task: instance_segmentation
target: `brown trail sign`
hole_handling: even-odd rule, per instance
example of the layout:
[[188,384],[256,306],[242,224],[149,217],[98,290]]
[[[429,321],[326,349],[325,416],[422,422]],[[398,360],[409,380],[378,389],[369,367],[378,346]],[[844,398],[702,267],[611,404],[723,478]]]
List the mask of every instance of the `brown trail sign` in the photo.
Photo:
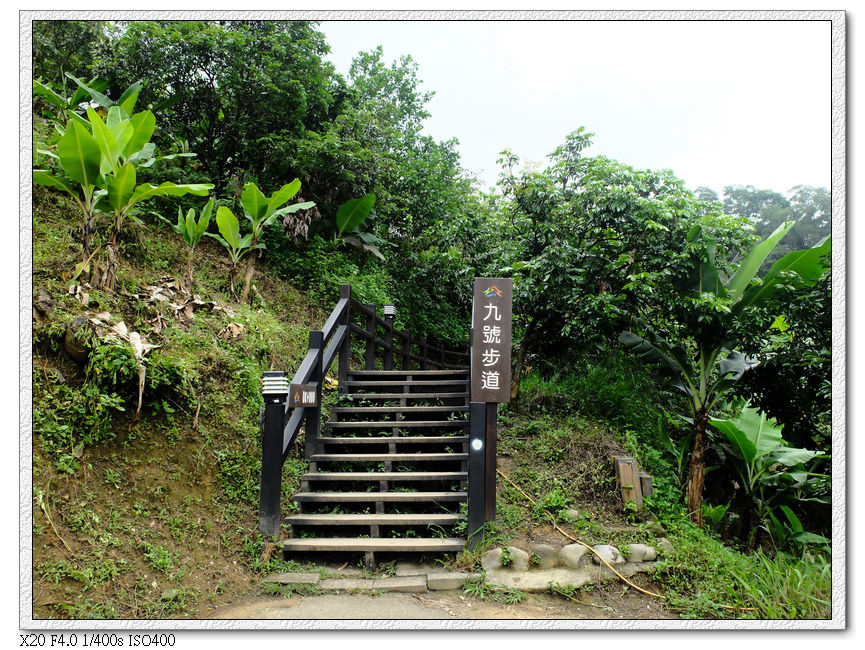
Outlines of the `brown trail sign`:
[[511,364],[512,308],[513,280],[509,278],[475,278],[473,294],[471,371],[471,398],[472,402],[503,403],[510,403]]
[[473,292],[470,386],[471,401],[470,414],[470,428],[468,518],[469,546],[473,547],[479,542],[484,522],[495,520],[496,495],[497,404],[510,402],[513,280],[509,278],[475,278]]

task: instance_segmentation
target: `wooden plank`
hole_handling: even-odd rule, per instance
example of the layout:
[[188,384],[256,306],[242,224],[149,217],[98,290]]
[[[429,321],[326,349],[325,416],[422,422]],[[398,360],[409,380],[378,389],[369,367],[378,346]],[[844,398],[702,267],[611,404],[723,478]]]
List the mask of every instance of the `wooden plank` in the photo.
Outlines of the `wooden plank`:
[[468,397],[468,392],[435,392],[431,393],[355,393],[345,394],[344,397],[359,400],[391,400],[414,399],[455,399]]
[[[398,421],[398,428],[440,428],[467,427],[469,423],[467,420],[446,420],[444,421]],[[375,428],[379,429],[390,428],[384,425],[392,424],[391,421],[380,421],[376,422],[329,422],[324,425],[326,428],[337,429],[366,429]]]
[[286,539],[281,542],[282,550],[291,551],[368,551],[443,552],[457,552],[462,550],[464,546],[464,541],[460,539],[446,538],[359,538],[305,538],[301,539]]
[[466,478],[466,472],[316,472],[304,474],[301,480],[308,481],[377,481],[381,480],[392,481],[417,481],[440,480],[457,480]]
[[618,485],[621,490],[623,501],[635,503],[638,510],[642,510],[642,496],[637,462],[634,458],[628,457],[614,457],[614,461],[616,466],[616,477]]
[[407,381],[400,378],[397,378],[391,381],[357,381],[349,380],[345,382],[348,387],[369,387],[398,386],[419,387],[442,386],[467,386],[469,382],[466,380],[455,379],[451,380],[444,379],[440,380],[411,380]]
[[405,376],[409,375],[421,377],[428,376],[444,376],[459,375],[464,377],[468,375],[468,370],[455,369],[453,370],[387,370],[353,370],[349,372],[350,377],[360,376],[361,377],[390,377]]
[[458,521],[458,514],[428,513],[419,513],[417,514],[307,514],[293,515],[286,518],[285,522],[292,525],[301,525],[305,526],[318,525],[392,525],[396,526],[403,525],[452,525]]
[[314,454],[309,459],[314,462],[369,462],[388,461],[392,462],[425,461],[453,461],[464,460],[468,458],[467,454],[459,453],[418,453],[414,454],[410,453],[362,454]]
[[451,501],[464,501],[467,497],[467,493],[457,491],[415,492],[328,492],[301,492],[294,495],[294,500],[300,502],[321,503],[344,502],[428,502]]
[[391,406],[369,407],[336,407],[329,410],[333,414],[354,414],[358,415],[369,414],[376,414],[399,413],[407,414],[420,413],[438,413],[461,412],[468,412],[468,406],[455,406]]
[[324,444],[343,444],[348,445],[363,444],[387,444],[391,443],[402,444],[461,444],[468,441],[468,436],[396,436],[388,435],[386,436],[372,436],[350,438],[348,437],[324,437],[319,440]]

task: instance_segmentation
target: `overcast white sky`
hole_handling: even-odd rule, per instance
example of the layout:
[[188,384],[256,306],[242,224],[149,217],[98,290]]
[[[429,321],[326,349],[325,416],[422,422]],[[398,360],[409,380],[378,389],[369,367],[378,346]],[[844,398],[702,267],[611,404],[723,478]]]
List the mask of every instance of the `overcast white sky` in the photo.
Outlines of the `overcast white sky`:
[[602,154],[638,168],[671,169],[692,189],[704,184],[720,192],[726,184],[750,184],[783,192],[798,184],[830,186],[831,39],[829,22],[769,21],[446,22],[324,22],[320,25],[332,48],[331,61],[345,75],[355,54],[382,44],[386,62],[408,53],[418,64],[423,88],[437,93],[428,106],[427,133],[440,140],[457,137],[464,167],[491,186],[497,177],[496,157],[505,148],[511,148],[522,160],[541,161],[581,124],[596,135],[589,155]]

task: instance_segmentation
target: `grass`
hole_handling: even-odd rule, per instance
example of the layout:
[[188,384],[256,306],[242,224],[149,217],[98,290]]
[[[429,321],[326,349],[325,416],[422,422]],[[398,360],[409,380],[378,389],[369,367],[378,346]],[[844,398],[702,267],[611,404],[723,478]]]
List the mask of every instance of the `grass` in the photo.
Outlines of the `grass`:
[[[176,320],[167,304],[147,301],[147,285],[165,285],[164,276],[182,272],[182,243],[170,229],[154,223],[143,228],[130,225],[123,238],[122,264],[117,290],[111,294],[90,289],[87,307],[67,292],[68,273],[76,262],[76,214],[63,197],[36,187],[34,195],[34,295],[49,296],[51,308],[34,322],[33,367],[33,518],[34,618],[186,618],[200,616],[249,590],[257,576],[277,565],[260,561],[261,543],[256,539],[260,446],[259,435],[260,373],[272,367],[294,371],[306,352],[308,330],[320,327],[326,315],[290,286],[271,276],[262,264],[256,279],[258,293],[253,305],[237,305],[228,294],[224,252],[213,242],[202,242],[196,262],[195,293],[225,309],[197,309],[192,320]],[[63,351],[67,324],[77,317],[89,318],[104,310],[158,346],[148,356],[142,411],[137,416],[138,370],[127,344],[94,340],[88,362],[76,362]],[[291,497],[306,463],[290,453],[284,471],[284,515],[294,507]],[[237,339],[217,336],[229,322],[244,325]]]

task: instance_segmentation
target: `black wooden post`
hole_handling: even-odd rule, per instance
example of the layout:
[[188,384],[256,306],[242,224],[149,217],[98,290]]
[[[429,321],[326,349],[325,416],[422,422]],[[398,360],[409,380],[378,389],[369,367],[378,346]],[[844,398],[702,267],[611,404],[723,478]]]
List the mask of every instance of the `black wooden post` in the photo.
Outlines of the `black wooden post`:
[[280,501],[283,458],[283,426],[288,388],[287,373],[280,371],[268,371],[263,373],[262,388],[264,403],[264,412],[262,432],[262,463],[259,506],[260,514],[259,528],[263,538],[274,541],[278,538],[280,527]]
[[497,463],[496,459],[497,447],[497,403],[485,403],[484,429],[485,439],[485,497],[484,516],[486,521],[494,521],[496,517],[496,473]]
[[370,336],[366,341],[365,370],[375,370],[375,338],[376,330],[375,305],[368,302],[365,306],[371,311],[367,316],[366,329]]
[[409,330],[403,330],[404,337],[402,347],[402,370],[410,370],[410,359],[409,359],[411,339],[411,334]]
[[321,417],[321,408],[322,378],[323,332],[319,330],[314,330],[309,332],[309,349],[316,351],[316,360],[310,375],[310,383],[316,383],[317,402],[318,406],[306,408],[306,419],[304,452],[307,459],[316,453],[318,441],[320,435]]
[[468,523],[467,530],[468,534],[467,545],[472,550],[482,539],[486,510],[486,441],[485,426],[486,404],[479,402],[470,402],[470,428],[468,480]]
[[339,393],[343,394],[348,392],[347,381],[350,363],[350,344],[351,334],[350,330],[351,300],[351,284],[340,284],[340,299],[346,298],[347,302],[343,316],[340,320],[340,324],[346,326],[345,337],[339,349],[338,368],[338,387]]
[[420,355],[422,358],[421,369],[425,370],[429,369],[428,352],[427,337],[425,336],[420,339]]
[[383,364],[384,370],[393,370],[393,360],[394,356],[393,351],[395,310],[394,305],[387,303],[384,307],[384,318],[387,325],[385,329],[385,347]]

